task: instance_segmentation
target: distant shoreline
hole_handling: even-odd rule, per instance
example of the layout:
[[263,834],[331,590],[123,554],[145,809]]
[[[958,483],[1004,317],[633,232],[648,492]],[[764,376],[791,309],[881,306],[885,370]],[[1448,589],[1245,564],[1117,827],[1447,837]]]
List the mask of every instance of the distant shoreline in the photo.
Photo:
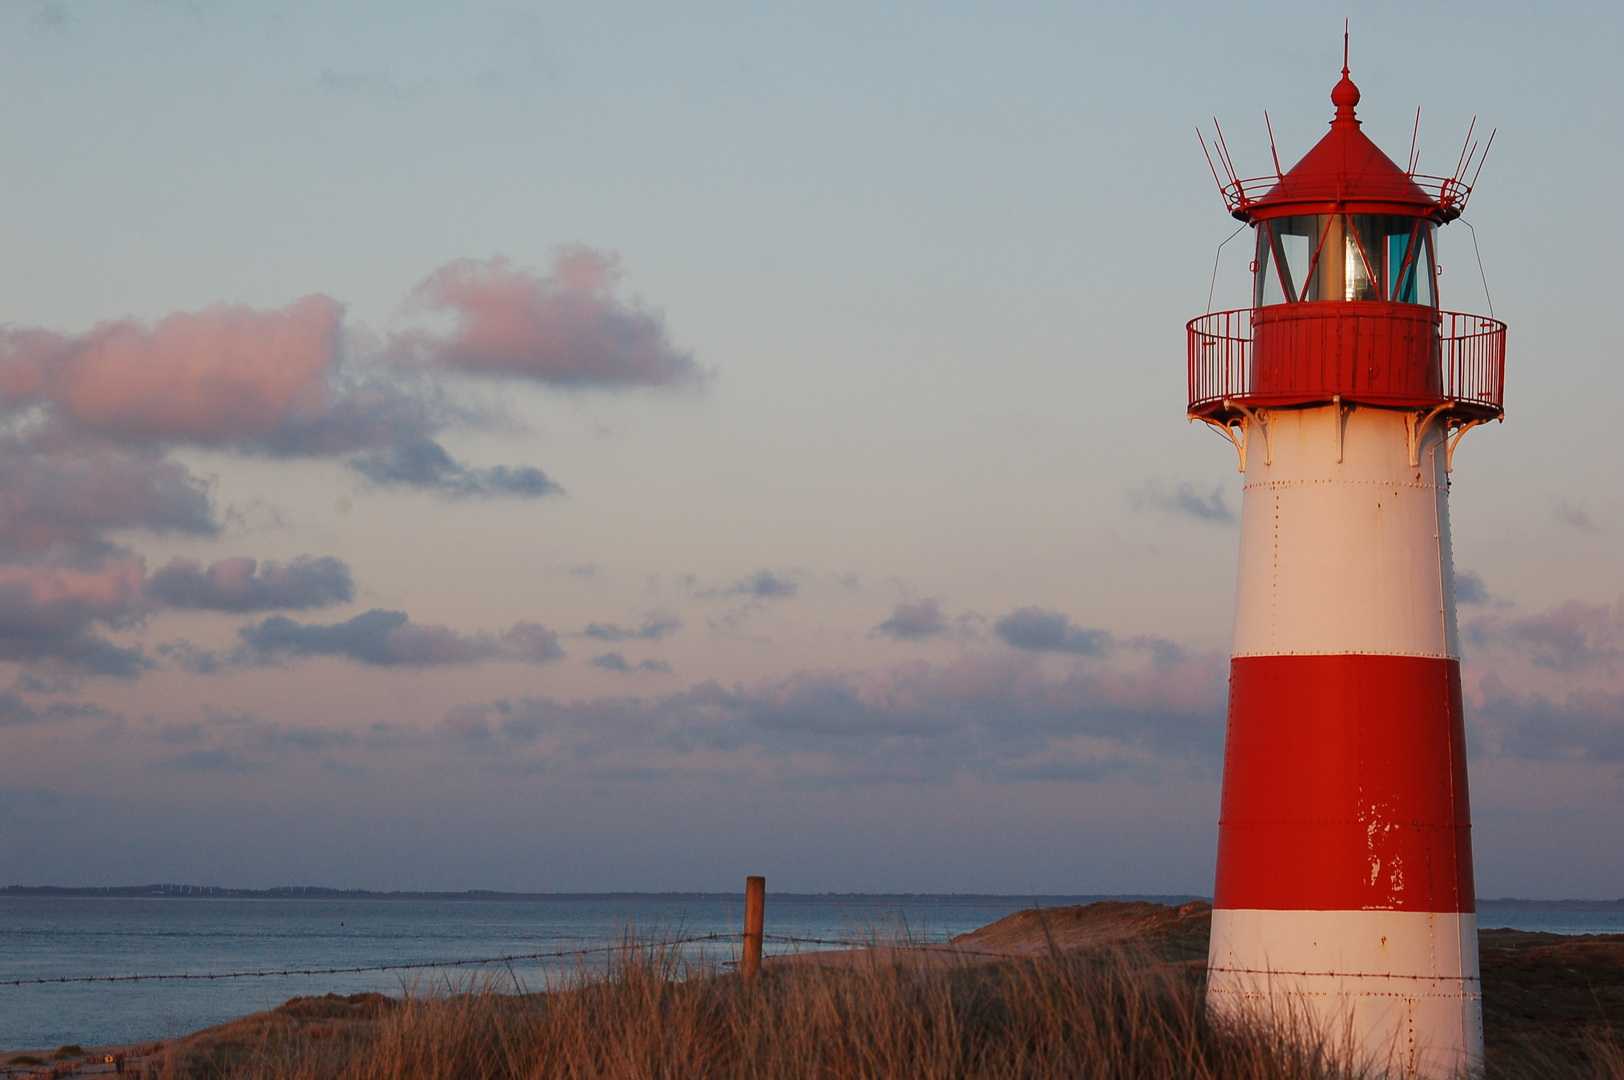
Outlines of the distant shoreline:
[[[384,891],[303,886],[292,886],[258,889],[163,884],[93,887],[16,885],[0,887],[0,898],[121,898],[187,899],[504,902],[523,901],[601,901],[618,899],[719,900],[742,898],[742,892],[662,891],[544,892],[507,892],[491,890],[440,891]],[[843,892],[812,893],[772,892],[773,898],[810,904],[829,903],[904,901],[914,904],[971,904],[1017,900],[1041,906],[1068,905],[1106,900],[1140,900],[1175,905],[1196,900],[1211,902],[1212,897],[1188,894],[887,893]],[[1607,900],[1499,898],[1479,898],[1478,906],[1549,911],[1599,911],[1624,910],[1624,898]]]
[[[742,898],[743,892],[715,891],[506,892],[490,890],[441,891],[384,891],[303,886],[261,889],[156,884],[150,885],[97,887],[11,886],[0,888],[0,897],[59,898],[268,899],[324,900],[520,901],[600,901],[618,899],[712,900]],[[975,904],[1015,900],[1043,905],[1111,900],[1138,900],[1174,904],[1211,898],[1188,894],[877,893],[813,893],[769,892],[769,897],[811,903],[835,903],[855,901],[905,901],[913,903]]]

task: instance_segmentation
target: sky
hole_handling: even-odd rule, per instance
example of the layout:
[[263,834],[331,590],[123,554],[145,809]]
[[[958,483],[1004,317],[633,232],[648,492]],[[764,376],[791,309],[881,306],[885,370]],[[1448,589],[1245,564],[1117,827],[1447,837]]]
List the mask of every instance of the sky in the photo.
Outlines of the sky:
[[1417,119],[1421,172],[1451,173],[1471,121],[1498,133],[1464,221],[1441,231],[1442,305],[1508,322],[1507,421],[1470,432],[1456,457],[1451,498],[1480,896],[1624,897],[1624,441],[1607,406],[1624,404],[1624,359],[1611,315],[1624,288],[1624,86],[1617,77],[1624,8],[1594,4],[1395,4],[669,4],[9,2],[0,11],[0,884],[303,884],[382,889],[724,890],[758,873],[777,891],[1211,893],[1241,483],[1228,444],[1184,417],[1184,322],[1249,300],[1248,261],[1195,138],[1216,119],[1243,174],[1271,171],[1264,109],[1287,167],[1326,130],[1347,17],[1365,132],[1402,162]]

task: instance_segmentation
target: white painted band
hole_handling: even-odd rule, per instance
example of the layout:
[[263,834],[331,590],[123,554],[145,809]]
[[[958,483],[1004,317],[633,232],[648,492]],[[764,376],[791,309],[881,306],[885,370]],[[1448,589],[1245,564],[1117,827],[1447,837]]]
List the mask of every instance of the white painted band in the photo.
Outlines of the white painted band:
[[1270,1019],[1322,1040],[1333,1050],[1349,1049],[1361,1063],[1407,1076],[1447,1078],[1481,1069],[1482,1018],[1475,914],[1379,911],[1214,910],[1209,955],[1208,1008],[1217,1016]]
[[1392,409],[1330,407],[1267,410],[1248,423],[1241,548],[1233,656],[1357,654],[1458,657],[1449,533],[1443,424],[1436,419],[1424,426],[1416,443],[1418,466],[1410,466],[1410,428],[1417,416]]

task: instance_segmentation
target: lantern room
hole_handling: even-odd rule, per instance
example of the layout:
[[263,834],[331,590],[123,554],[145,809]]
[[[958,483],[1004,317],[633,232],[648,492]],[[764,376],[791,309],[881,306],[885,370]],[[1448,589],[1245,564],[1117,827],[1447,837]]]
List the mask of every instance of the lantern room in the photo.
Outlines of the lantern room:
[[1379,301],[1436,306],[1433,223],[1425,218],[1388,214],[1336,214],[1291,215],[1261,220],[1256,224],[1256,256],[1254,264],[1254,306],[1320,301]]
[[1252,308],[1210,314],[1189,322],[1190,416],[1227,428],[1258,408],[1302,407],[1334,403],[1441,412],[1448,421],[1477,422],[1502,416],[1504,324],[1490,318],[1447,311],[1439,307],[1437,242],[1438,228],[1460,216],[1471,190],[1462,175],[1433,178],[1399,166],[1365,135],[1355,112],[1361,96],[1345,68],[1330,97],[1336,110],[1328,132],[1292,169],[1256,179],[1239,179],[1220,143],[1219,157],[1229,177],[1218,182],[1231,214],[1255,230]]

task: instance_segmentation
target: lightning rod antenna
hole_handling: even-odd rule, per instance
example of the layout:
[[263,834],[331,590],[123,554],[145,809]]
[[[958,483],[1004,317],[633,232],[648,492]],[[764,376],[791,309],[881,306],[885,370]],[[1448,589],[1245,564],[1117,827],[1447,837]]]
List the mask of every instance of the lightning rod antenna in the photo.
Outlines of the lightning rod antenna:
[[1475,129],[1475,122],[1477,118],[1474,116],[1465,139],[1459,160],[1454,175],[1454,177],[1458,182],[1463,172],[1463,166],[1466,159],[1466,154],[1468,149],[1471,145],[1471,137],[1472,133]]
[[1481,158],[1479,158],[1476,172],[1474,174],[1472,184],[1468,187],[1475,187],[1483,165],[1486,159],[1498,128],[1491,130],[1491,135],[1488,142],[1485,146]]
[[1205,139],[1197,126],[1198,139],[1203,147],[1204,155],[1208,161],[1215,183],[1222,195],[1224,191],[1224,184],[1218,175]]
[[1284,178],[1279,161],[1272,129],[1267,110],[1265,110],[1265,120],[1270,139],[1271,147],[1271,152],[1276,170],[1277,178],[1283,183]]
[[1230,177],[1232,183],[1238,183],[1238,176],[1233,165],[1233,160],[1227,149],[1227,145],[1218,122],[1214,116],[1214,122],[1217,133],[1218,146],[1222,157],[1226,165],[1226,171]]
[[1416,156],[1419,124],[1419,120],[1422,108],[1418,106],[1416,113],[1415,125],[1412,134],[1412,142],[1410,150],[1408,172],[1413,174],[1418,166],[1418,160]]

